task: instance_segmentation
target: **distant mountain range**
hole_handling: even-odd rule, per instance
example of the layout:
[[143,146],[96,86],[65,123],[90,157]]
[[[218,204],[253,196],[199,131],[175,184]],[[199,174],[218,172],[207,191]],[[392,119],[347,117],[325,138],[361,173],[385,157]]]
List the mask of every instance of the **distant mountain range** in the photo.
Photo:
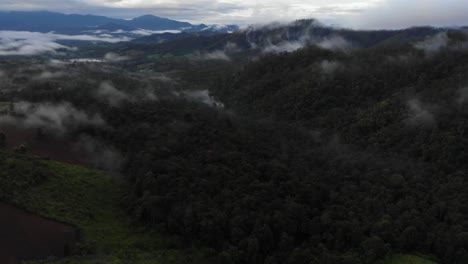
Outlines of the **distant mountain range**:
[[[419,42],[426,40],[430,41],[435,36],[442,34],[449,34],[456,35],[461,32],[468,32],[468,28],[452,28],[416,27],[399,30],[355,30],[331,27],[324,25],[313,19],[305,19],[286,24],[272,24],[261,26],[251,26],[230,34],[217,34],[204,32],[175,34],[168,33],[146,36],[134,39],[132,43],[142,45],[123,45],[117,53],[133,53],[137,50],[143,53],[157,50],[162,53],[168,53],[181,55],[199,52],[206,54],[223,54],[232,59],[245,52],[248,57],[254,54],[261,55],[272,53],[292,52],[308,46],[315,45],[324,49],[345,52],[355,49],[380,48],[405,48]],[[445,35],[440,35],[443,41]]]
[[239,26],[231,25],[224,26],[216,25],[204,25],[206,24],[194,25],[187,22],[183,22],[155,16],[151,15],[147,15],[128,20],[111,18],[103,16],[90,15],[66,14],[43,11],[26,12],[20,11],[14,11],[10,12],[0,12],[0,30],[24,31],[41,32],[49,32],[53,31],[57,33],[74,35],[92,31],[96,32],[111,33],[116,33],[135,32],[142,29],[147,31],[147,35],[151,34],[151,31],[164,31],[197,32],[204,31],[225,33],[239,30]]

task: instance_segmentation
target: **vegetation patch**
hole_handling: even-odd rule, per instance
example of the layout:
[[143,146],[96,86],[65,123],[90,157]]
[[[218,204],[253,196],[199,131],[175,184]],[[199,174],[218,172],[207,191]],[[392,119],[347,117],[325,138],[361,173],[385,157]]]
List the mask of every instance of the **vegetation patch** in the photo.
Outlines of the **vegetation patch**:
[[378,262],[377,264],[381,263],[384,264],[435,264],[437,263],[433,261],[428,258],[420,256],[414,255],[413,255],[396,254],[388,258],[382,262]]
[[[2,195],[5,200],[16,204],[30,211],[46,217],[69,223],[77,227],[82,232],[82,242],[79,246],[79,254],[84,256],[61,260],[51,260],[45,262],[58,263],[172,263],[181,261],[186,253],[168,249],[169,244],[158,235],[130,222],[124,211],[119,206],[121,195],[119,187],[114,182],[111,177],[101,172],[77,166],[48,161],[42,161],[22,156],[13,157],[2,154],[1,158],[0,167],[4,168],[0,174],[1,185],[7,195]],[[16,175],[16,179],[8,178],[12,175]]]

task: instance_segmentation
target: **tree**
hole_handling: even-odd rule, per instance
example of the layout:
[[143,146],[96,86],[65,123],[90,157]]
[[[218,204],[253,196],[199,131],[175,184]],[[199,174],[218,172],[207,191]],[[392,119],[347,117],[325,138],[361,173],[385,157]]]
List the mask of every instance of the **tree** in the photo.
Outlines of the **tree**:
[[0,148],[5,148],[6,146],[6,134],[4,132],[0,132]]

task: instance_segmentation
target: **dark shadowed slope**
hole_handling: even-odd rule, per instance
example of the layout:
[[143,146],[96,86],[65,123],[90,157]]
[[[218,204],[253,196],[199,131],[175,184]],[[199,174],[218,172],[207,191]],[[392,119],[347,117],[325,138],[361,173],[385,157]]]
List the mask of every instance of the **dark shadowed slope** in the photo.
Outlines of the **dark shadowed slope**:
[[44,218],[25,211],[4,203],[0,202],[0,263],[9,264],[19,263],[23,260],[43,259],[51,256],[58,257],[64,257],[72,253],[78,237],[77,231],[71,226]]

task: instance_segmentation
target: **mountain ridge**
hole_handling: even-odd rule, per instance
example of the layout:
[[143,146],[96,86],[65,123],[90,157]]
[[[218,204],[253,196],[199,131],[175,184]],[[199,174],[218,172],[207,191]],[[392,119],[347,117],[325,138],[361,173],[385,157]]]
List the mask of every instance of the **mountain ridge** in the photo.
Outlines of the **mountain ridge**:
[[[149,14],[137,17],[130,20],[121,19],[89,14],[65,14],[56,12],[44,11],[0,11],[0,30],[47,32],[53,31],[59,33],[78,34],[83,31],[106,26],[107,25],[117,25],[123,28],[137,30],[135,29],[156,30],[178,30],[182,31],[189,30],[193,31],[212,30],[216,30],[217,27],[209,26],[203,24],[195,25],[188,22],[178,21]],[[238,29],[238,26],[230,25],[229,29]]]

